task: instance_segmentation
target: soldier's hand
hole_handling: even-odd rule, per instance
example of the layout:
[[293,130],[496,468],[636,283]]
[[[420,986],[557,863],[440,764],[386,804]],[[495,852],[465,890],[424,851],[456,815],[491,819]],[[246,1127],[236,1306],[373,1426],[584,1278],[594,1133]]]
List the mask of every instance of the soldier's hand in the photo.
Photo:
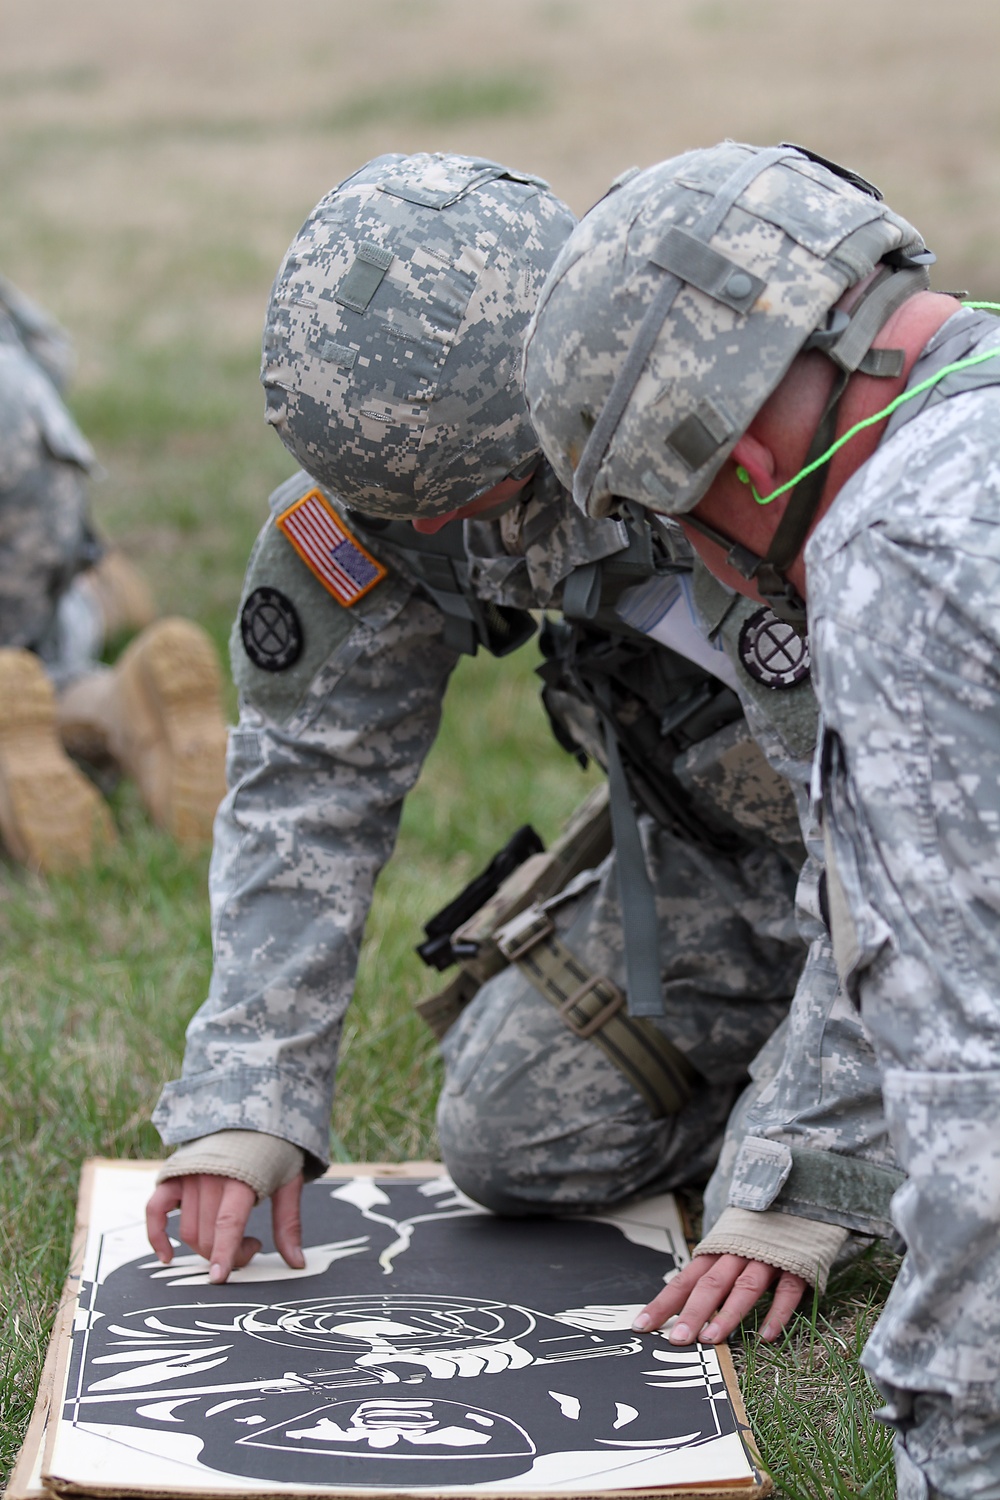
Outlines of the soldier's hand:
[[[245,1234],[248,1218],[257,1200],[253,1189],[239,1180],[207,1174],[191,1174],[168,1179],[158,1185],[147,1204],[146,1217],[149,1241],[160,1262],[169,1265],[174,1251],[166,1230],[167,1214],[180,1208],[179,1238],[210,1263],[209,1281],[222,1284],[234,1269],[245,1266],[261,1248],[261,1241]],[[301,1246],[301,1197],[303,1178],[301,1174],[272,1195],[272,1228],[275,1245],[287,1264],[294,1269],[304,1269],[305,1261]]]
[[773,1303],[759,1335],[768,1342],[777,1339],[809,1284],[800,1276],[765,1263],[733,1255],[709,1256],[695,1257],[638,1315],[633,1326],[638,1332],[657,1329],[670,1317],[678,1314],[678,1320],[667,1336],[675,1344],[688,1344],[698,1339],[712,1344],[725,1341],[768,1288],[775,1284]]

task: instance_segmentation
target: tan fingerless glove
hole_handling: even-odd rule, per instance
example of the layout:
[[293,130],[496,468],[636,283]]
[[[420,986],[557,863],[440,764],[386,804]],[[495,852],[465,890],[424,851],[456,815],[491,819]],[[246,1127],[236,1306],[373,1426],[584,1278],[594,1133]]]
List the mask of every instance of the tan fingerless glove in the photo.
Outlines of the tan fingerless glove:
[[181,1176],[205,1174],[232,1178],[251,1186],[260,1202],[290,1182],[303,1171],[305,1158],[302,1149],[289,1141],[263,1132],[233,1129],[221,1131],[184,1143],[172,1155],[157,1174],[156,1184]]
[[772,1210],[753,1212],[731,1206],[725,1208],[712,1228],[694,1249],[692,1256],[731,1254],[766,1263],[797,1274],[816,1286],[821,1294],[825,1289],[831,1265],[847,1238],[848,1230],[842,1227]]

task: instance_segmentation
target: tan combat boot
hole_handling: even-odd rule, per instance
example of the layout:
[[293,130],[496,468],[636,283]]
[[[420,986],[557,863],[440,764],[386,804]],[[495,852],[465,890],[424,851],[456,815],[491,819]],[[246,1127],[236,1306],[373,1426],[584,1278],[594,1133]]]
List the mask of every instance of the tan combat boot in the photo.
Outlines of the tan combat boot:
[[0,648],[0,836],[9,856],[28,867],[48,873],[66,872],[90,864],[97,853],[115,841],[114,823],[97,789],[68,757],[57,733],[54,691],[38,658],[26,650]]
[[226,728],[221,706],[221,676],[213,644],[202,628],[181,618],[167,618],[152,624],[133,640],[113,668],[82,678],[67,689],[60,700],[60,728],[66,745],[84,758],[98,763],[110,757],[136,783],[150,818],[184,844],[199,844],[210,839],[215,810],[225,791]]

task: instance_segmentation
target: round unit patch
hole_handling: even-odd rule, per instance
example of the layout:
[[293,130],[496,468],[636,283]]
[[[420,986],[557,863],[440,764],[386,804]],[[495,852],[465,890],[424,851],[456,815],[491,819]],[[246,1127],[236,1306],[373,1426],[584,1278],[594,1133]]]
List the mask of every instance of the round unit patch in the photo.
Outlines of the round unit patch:
[[283,592],[271,587],[259,587],[249,595],[241,613],[240,630],[247,655],[257,667],[270,672],[281,672],[293,666],[300,656],[303,648],[303,634],[299,616],[293,603]]
[[778,618],[772,610],[765,606],[753,613],[743,624],[738,641],[738,653],[743,666],[754,679],[771,688],[780,689],[791,687],[809,676],[811,663],[808,641],[798,634],[792,626]]

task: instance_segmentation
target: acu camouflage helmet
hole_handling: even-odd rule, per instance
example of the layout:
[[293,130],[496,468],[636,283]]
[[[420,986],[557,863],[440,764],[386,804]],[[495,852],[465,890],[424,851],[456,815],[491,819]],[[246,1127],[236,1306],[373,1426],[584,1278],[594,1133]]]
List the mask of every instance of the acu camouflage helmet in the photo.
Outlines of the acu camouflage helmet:
[[[794,146],[760,148],[727,141],[626,176],[588,213],[564,246],[539,301],[525,344],[524,387],[530,414],[546,455],[580,507],[592,516],[606,516],[623,496],[665,514],[685,513],[697,504],[725,459],[802,348],[812,339],[844,369],[889,374],[869,346],[882,324],[903,298],[927,284],[924,264],[933,259],[914,227],[888,209],[870,184]],[[833,305],[885,258],[905,275],[893,277],[849,318]]]
[[265,323],[261,379],[266,392],[267,419],[306,472],[366,513],[397,517],[434,516],[459,508],[484,493],[539,453],[520,386],[521,341],[540,288],[576,219],[544,182],[485,160],[456,155],[379,156],[323,198],[296,236],[276,276]]

